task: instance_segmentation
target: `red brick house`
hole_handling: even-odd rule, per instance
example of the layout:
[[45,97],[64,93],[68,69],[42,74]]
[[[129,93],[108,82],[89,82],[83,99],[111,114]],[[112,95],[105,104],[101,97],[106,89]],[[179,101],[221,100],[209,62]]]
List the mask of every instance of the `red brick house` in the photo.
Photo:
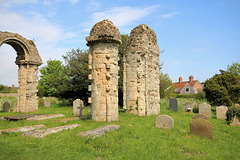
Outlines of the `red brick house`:
[[175,91],[179,94],[196,94],[202,91],[203,87],[198,80],[193,80],[193,76],[192,75],[189,77],[189,81],[184,81],[183,83],[182,78],[183,77],[179,77],[179,82],[174,83],[174,87],[176,88]]

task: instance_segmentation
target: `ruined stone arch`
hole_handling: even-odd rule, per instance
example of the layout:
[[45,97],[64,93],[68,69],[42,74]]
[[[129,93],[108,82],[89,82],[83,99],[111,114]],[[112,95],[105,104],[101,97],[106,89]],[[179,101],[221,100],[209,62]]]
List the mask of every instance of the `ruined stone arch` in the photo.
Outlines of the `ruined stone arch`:
[[5,32],[1,32],[0,30],[0,46],[4,43],[9,45],[13,47],[17,53],[17,56],[15,62],[19,69],[18,70],[18,80],[19,86],[17,100],[17,112],[29,112],[36,111],[38,110],[37,91],[37,83],[38,75],[37,77],[38,69],[38,65],[39,67],[42,63],[42,59],[40,57],[36,47],[33,41],[32,40],[28,40],[21,36],[15,33]]

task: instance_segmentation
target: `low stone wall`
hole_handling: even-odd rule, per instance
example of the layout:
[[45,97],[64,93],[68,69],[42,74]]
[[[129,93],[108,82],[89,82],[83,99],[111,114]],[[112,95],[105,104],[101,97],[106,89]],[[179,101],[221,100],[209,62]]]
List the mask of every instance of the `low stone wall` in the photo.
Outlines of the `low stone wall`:
[[18,93],[0,93],[0,97],[8,96],[17,97]]

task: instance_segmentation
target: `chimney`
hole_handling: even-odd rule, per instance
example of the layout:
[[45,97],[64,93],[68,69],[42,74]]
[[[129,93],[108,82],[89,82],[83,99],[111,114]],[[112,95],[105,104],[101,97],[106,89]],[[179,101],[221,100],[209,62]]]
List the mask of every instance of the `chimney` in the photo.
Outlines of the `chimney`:
[[13,88],[16,86],[12,85],[12,89]]
[[189,78],[189,83],[193,81],[193,77],[192,74]]
[[179,77],[179,83],[183,82],[182,81],[182,77]]

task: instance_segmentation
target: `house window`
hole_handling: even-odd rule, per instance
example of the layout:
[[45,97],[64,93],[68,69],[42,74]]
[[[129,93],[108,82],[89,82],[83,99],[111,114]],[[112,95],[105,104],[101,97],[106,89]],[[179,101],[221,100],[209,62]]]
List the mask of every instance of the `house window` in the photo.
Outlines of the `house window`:
[[196,95],[198,91],[197,89],[194,89],[195,93]]
[[186,88],[186,93],[190,92],[189,91],[189,88]]

